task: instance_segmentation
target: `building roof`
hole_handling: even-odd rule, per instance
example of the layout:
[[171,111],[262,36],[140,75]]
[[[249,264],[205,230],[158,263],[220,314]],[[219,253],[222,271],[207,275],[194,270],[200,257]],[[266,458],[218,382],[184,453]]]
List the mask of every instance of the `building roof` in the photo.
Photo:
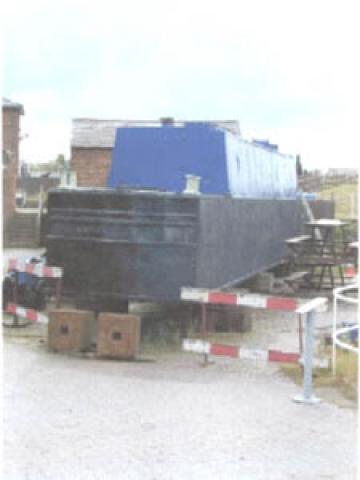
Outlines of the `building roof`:
[[174,127],[182,127],[186,124],[191,123],[204,123],[225,129],[233,133],[240,135],[240,129],[238,121],[234,120],[184,122],[186,121],[172,121],[168,119],[160,120],[110,120],[82,118],[78,118],[72,120],[72,133],[71,146],[74,148],[114,148],[116,129],[122,127],[159,127],[165,123],[172,123]]
[[14,102],[7,98],[3,97],[2,98],[2,107],[6,109],[10,109],[19,110],[20,112],[20,114],[24,114],[24,108],[22,104]]

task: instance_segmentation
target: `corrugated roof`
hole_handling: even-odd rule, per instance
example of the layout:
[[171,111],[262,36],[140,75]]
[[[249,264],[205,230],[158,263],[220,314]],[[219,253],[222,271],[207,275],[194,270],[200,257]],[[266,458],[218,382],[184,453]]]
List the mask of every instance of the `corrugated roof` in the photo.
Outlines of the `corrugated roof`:
[[[162,124],[161,120],[116,120],[100,119],[78,118],[72,120],[72,133],[71,146],[74,148],[113,148],[115,143],[115,137],[116,129],[122,127],[160,127]],[[240,129],[238,121],[234,120],[212,121],[197,121],[188,122],[175,120],[173,123],[174,127],[181,127],[188,123],[205,123],[228,130],[236,134],[240,134]]]
[[3,97],[2,98],[2,104],[3,108],[14,109],[20,110],[20,114],[24,114],[24,109],[22,104],[14,102],[7,98]]

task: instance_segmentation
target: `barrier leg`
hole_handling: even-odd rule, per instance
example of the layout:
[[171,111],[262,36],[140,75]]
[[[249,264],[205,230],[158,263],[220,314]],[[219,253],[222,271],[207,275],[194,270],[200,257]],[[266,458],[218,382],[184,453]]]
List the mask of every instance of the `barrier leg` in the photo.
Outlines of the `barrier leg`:
[[320,399],[312,394],[312,363],[313,355],[314,325],[314,312],[310,310],[306,315],[305,335],[304,358],[304,370],[303,389],[303,393],[295,396],[293,400],[298,403],[315,404],[319,403]]
[[[201,336],[203,340],[205,340],[207,333],[207,313],[206,304],[202,304],[201,307],[202,318],[201,321]],[[205,352],[203,360],[203,366],[207,366],[209,363],[208,353],[207,355]]]
[[58,278],[56,282],[56,291],[55,295],[56,299],[56,308],[60,308],[61,297],[62,285],[62,278]]
[[[18,273],[16,270],[15,275],[15,280],[13,294],[14,299],[14,303],[17,304],[18,290]],[[19,322],[18,317],[15,312],[13,316],[13,325],[11,326],[17,327],[19,326]]]
[[303,334],[302,319],[302,315],[300,314],[298,314],[298,320],[299,338],[299,351],[302,356],[303,353]]

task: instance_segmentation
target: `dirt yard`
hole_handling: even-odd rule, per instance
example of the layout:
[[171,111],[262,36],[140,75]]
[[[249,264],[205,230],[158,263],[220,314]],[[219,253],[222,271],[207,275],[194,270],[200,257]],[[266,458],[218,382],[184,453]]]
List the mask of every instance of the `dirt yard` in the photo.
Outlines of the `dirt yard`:
[[11,480],[124,479],[128,480],[207,479],[284,480],[323,479],[350,480],[356,478],[356,433],[357,413],[355,405],[347,404],[346,408],[325,400],[316,407],[296,404],[290,399],[301,390],[273,364],[263,364],[217,357],[215,363],[206,368],[201,367],[198,356],[177,351],[168,352],[143,349],[140,361],[130,363],[83,358],[49,353],[46,347],[45,326],[31,326],[21,329],[6,329],[4,344],[4,478]]
[[[138,362],[99,361],[90,355],[86,357],[48,353],[46,341],[47,325],[30,325],[23,328],[3,328],[4,338],[3,347],[4,453],[3,478],[7,480],[110,480],[114,479],[139,480],[305,480],[351,480],[357,478],[357,405],[332,388],[315,391],[323,400],[319,405],[311,406],[293,403],[292,397],[302,389],[275,364],[217,357],[214,363],[205,368],[201,367],[199,355],[181,352],[179,346],[160,348],[142,344]],[[291,352],[298,347],[297,321],[293,314],[266,313],[252,312],[252,332],[234,335],[219,335],[223,340],[255,348],[280,348]],[[317,339],[331,324],[331,312],[317,316]],[[343,319],[349,321],[353,313],[345,309],[341,314]]]

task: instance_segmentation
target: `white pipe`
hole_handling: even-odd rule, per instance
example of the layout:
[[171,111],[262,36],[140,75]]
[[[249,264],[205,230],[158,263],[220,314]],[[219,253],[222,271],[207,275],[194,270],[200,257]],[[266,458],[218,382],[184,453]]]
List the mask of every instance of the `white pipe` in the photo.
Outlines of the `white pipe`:
[[347,285],[349,286],[335,288],[333,291],[334,299],[333,314],[332,337],[332,371],[333,375],[336,375],[336,356],[337,352],[336,348],[339,347],[353,352],[359,354],[359,349],[345,343],[338,339],[338,336],[344,333],[346,333],[357,328],[358,329],[360,325],[356,325],[349,327],[345,327],[340,329],[336,329],[337,323],[338,300],[348,304],[359,305],[359,298],[352,298],[345,295],[344,296],[344,292],[348,292],[352,290],[358,290],[358,285]]
[[336,373],[336,343],[334,339],[336,338],[336,334],[337,314],[337,297],[335,294],[334,299],[333,315],[332,336],[332,373],[335,377]]
[[333,343],[335,343],[342,348],[353,352],[359,354],[359,348],[354,347],[340,340],[339,340],[338,336],[349,332],[353,330],[359,329],[359,325],[353,325],[351,326],[342,328],[338,330],[337,330],[335,338],[336,342]]

